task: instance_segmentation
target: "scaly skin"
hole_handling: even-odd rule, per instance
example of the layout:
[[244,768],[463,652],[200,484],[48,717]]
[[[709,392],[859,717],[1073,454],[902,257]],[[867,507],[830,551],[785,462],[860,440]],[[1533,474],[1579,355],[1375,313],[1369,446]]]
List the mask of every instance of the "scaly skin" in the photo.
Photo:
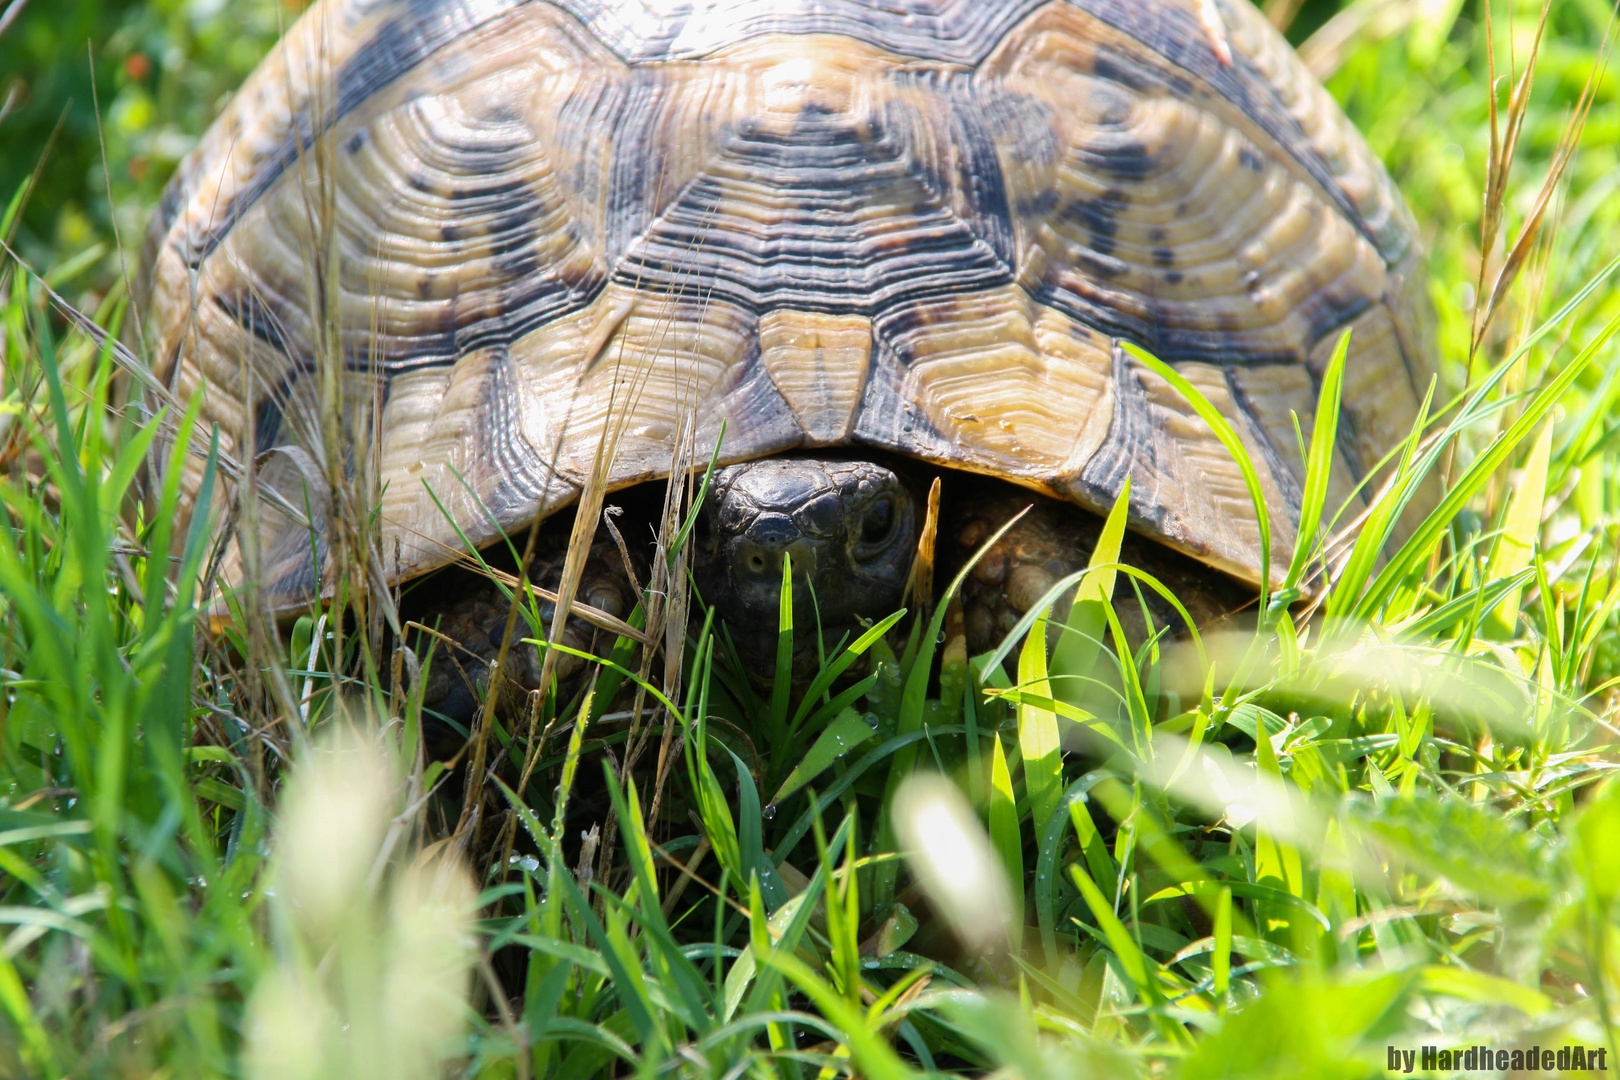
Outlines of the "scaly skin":
[[[430,580],[407,604],[407,616],[438,631],[438,636],[414,631],[411,638],[419,658],[430,657],[422,695],[425,708],[469,729],[489,685],[511,604],[492,581],[468,571],[447,571]],[[620,551],[603,529],[587,560],[577,593],[578,600],[616,617],[628,617],[637,600]],[[539,688],[542,666],[540,649],[525,640],[538,636],[522,615],[514,626],[507,661],[504,712],[517,712],[529,692]],[[558,588],[566,555],[565,533],[542,539],[531,563],[530,580],[554,593]],[[578,650],[600,654],[611,645],[611,635],[575,615],[567,622],[560,643]],[[584,665],[579,657],[560,652],[554,668],[558,681],[566,687]],[[543,625],[548,633],[555,605],[543,599],[537,604]],[[631,550],[637,581],[646,581],[646,566]]]
[[[763,687],[774,672],[783,556],[793,558],[796,627],[822,626],[824,647],[897,610],[915,552],[922,516],[921,471],[850,459],[796,457],[763,460],[719,470],[696,531],[691,563],[700,594],[728,627],[742,668]],[[1103,523],[1093,514],[996,480],[952,474],[942,503],[935,582],[940,589],[994,532],[1027,506],[1030,510],[980,558],[964,582],[961,599],[967,648],[974,654],[994,647],[1058,580],[1088,564]],[[466,726],[485,691],[507,618],[508,604],[494,584],[462,574],[457,583],[428,588],[419,618],[458,644],[451,650],[440,644],[427,681],[424,704]],[[1151,575],[1174,593],[1200,628],[1227,618],[1252,602],[1252,590],[1185,556],[1127,533],[1120,560]],[[636,598],[620,552],[603,528],[592,548],[579,586],[579,599],[620,618],[632,610]],[[1180,637],[1189,627],[1173,606],[1145,583],[1138,603],[1129,575],[1121,573],[1115,589],[1116,611],[1132,646],[1147,640],[1150,625]],[[516,699],[538,687],[541,659],[527,622],[519,620],[508,662],[509,695]],[[540,545],[531,577],[548,590],[557,587],[566,553],[559,529]],[[575,615],[561,640],[577,650],[600,651],[604,633]],[[795,680],[813,677],[818,653],[812,633],[796,633]],[[583,666],[578,657],[562,654],[555,671],[565,685]],[[548,628],[552,605],[542,601],[540,613]],[[636,565],[637,580],[645,581],[645,567]]]
[[[921,505],[911,484],[893,469],[871,461],[828,458],[792,457],[745,463],[720,470],[701,514],[692,560],[694,578],[702,597],[729,626],[744,669],[766,682],[775,668],[784,555],[792,560],[795,628],[820,627],[829,649],[847,632],[853,640],[865,625],[898,609],[916,547]],[[795,633],[795,678],[813,678],[818,654],[812,633]]]
[[[1003,524],[1027,506],[1032,509],[980,558],[962,585],[962,602],[967,648],[971,654],[991,649],[1060,579],[1087,566],[1101,530],[1102,520],[1065,503],[1016,489],[1004,483],[973,478],[960,485],[955,495],[955,528],[941,524],[938,555],[942,569],[951,575]],[[1187,557],[1127,532],[1119,561],[1153,576],[1175,594],[1200,630],[1234,615],[1254,600],[1253,590]],[[1116,576],[1115,609],[1127,637],[1134,647],[1147,639],[1149,629],[1126,572]],[[1178,612],[1145,582],[1139,591],[1156,628],[1169,628],[1173,637],[1184,635],[1189,628]]]

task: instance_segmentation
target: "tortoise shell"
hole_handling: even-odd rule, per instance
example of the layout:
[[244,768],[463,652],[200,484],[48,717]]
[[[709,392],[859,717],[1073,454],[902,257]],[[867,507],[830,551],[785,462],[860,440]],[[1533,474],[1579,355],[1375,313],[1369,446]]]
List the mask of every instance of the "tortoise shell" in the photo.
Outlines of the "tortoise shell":
[[[1098,511],[1110,507],[1129,475],[1133,527],[1240,578],[1258,582],[1262,562],[1252,501],[1228,452],[1176,391],[1121,347],[1132,341],[1174,366],[1231,419],[1258,467],[1280,549],[1292,546],[1304,477],[1294,418],[1309,432],[1321,373],[1342,331],[1353,329],[1330,497],[1338,505],[1411,427],[1436,366],[1422,255],[1411,217],[1380,163],[1280,36],[1243,0],[322,0],[290,30],[177,172],[146,242],[144,319],[156,373],[182,400],[206,386],[202,418],[219,423],[225,450],[264,462],[263,475],[301,505],[331,434],[314,405],[329,374],[376,481],[390,574],[409,577],[575,500],[600,464],[609,489],[667,475],[686,443],[727,463],[813,447],[864,446],[1006,479]],[[274,505],[261,511],[261,584],[275,604],[299,603],[319,588],[308,533]],[[201,464],[182,479],[194,494]]]

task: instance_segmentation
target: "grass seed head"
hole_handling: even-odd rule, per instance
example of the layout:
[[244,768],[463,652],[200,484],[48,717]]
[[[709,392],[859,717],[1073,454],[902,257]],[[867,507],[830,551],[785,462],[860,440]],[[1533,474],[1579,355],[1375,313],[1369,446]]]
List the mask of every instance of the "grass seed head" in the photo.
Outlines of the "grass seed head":
[[272,905],[276,962],[258,986],[248,1009],[248,1076],[258,1080],[413,1080],[437,1076],[464,1023],[470,971],[477,955],[471,926],[476,901],[470,878],[441,843],[423,852],[409,866],[402,866],[401,820],[394,813],[395,776],[378,745],[352,728],[318,743],[286,788],[281,829],[276,836]]
[[901,783],[894,798],[894,824],[911,867],[921,887],[967,949],[984,952],[1006,951],[1015,917],[1011,892],[1004,869],[989,837],[964,796],[952,782],[936,774],[918,772]]

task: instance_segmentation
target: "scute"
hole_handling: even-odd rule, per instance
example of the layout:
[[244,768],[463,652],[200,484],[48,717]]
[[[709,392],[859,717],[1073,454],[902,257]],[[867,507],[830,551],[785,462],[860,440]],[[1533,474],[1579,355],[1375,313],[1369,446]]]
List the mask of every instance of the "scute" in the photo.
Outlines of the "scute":
[[743,38],[767,35],[835,34],[872,45],[889,52],[926,61],[971,65],[983,59],[1005,32],[1043,0],[1006,0],[990,4],[975,0],[891,0],[880,5],[856,0],[605,0],[559,0],[559,5],[584,23],[621,58],[629,62],[705,58]]
[[[1308,432],[1323,365],[1343,330],[1354,329],[1331,493],[1347,500],[1412,424],[1434,373],[1433,336],[1415,227],[1381,165],[1286,45],[1245,0],[1217,0],[1214,30],[1190,0],[439,0],[321,0],[250,79],[172,182],[145,246],[143,315],[158,373],[182,400],[206,385],[203,420],[219,423],[226,453],[266,456],[265,480],[299,505],[328,454],[315,406],[322,365],[337,362],[355,430],[371,430],[389,574],[410,577],[576,499],[607,445],[610,487],[665,475],[680,437],[707,449],[725,424],[724,462],[809,447],[863,445],[1008,479],[1101,511],[1131,477],[1135,528],[1251,582],[1260,575],[1259,531],[1247,489],[1223,445],[1175,392],[1122,348],[1129,341],[1173,364],[1232,421],[1260,471],[1278,549],[1292,543],[1303,484],[1294,424]],[[298,523],[281,511],[263,513],[259,583],[276,607],[304,602],[319,583]],[[191,462],[182,485],[195,494],[201,466]]]

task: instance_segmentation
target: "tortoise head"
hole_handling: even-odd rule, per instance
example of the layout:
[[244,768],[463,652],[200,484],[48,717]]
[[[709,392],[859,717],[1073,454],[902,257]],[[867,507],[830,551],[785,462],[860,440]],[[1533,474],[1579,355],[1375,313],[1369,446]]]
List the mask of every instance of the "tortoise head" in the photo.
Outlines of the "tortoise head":
[[[774,666],[784,557],[792,561],[795,627],[815,627],[818,610],[825,641],[832,646],[845,631],[859,632],[859,624],[886,616],[898,608],[917,543],[917,502],[907,483],[891,469],[869,461],[804,458],[772,458],[719,469],[696,526],[694,575],[702,596],[731,628],[732,639],[748,668],[766,678]],[[801,631],[796,634],[796,676],[812,674],[816,652],[812,636]]]

